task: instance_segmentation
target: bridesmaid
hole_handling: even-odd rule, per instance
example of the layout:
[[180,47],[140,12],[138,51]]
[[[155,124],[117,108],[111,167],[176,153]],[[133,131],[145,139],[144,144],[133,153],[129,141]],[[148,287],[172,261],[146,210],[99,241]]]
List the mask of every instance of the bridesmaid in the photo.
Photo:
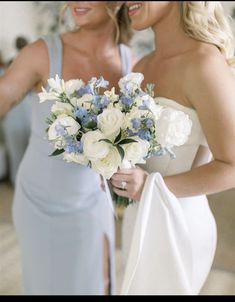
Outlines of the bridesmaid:
[[66,81],[72,79],[80,78],[86,81],[93,77],[98,77],[102,76],[110,82],[110,86],[117,86],[119,78],[131,71],[132,63],[132,57],[130,49],[126,45],[131,37],[131,32],[129,28],[129,21],[125,6],[117,1],[108,2],[104,1],[69,1],[67,5],[79,30],[44,37],[24,48],[10,67],[4,76],[0,77],[0,115],[3,116],[12,106],[16,104],[31,90],[35,92],[32,96],[32,129],[29,145],[19,169],[17,177],[13,209],[13,217],[22,252],[24,293],[34,295],[98,295],[115,293],[114,262],[115,241],[113,216],[106,200],[106,195],[101,189],[99,176],[87,167],[65,162],[60,158],[49,158],[51,148],[45,139],[46,119],[50,113],[51,103],[39,104],[37,93],[41,90],[41,86],[47,87],[47,79],[53,77],[57,74]]
[[[188,141],[185,145],[174,148],[176,159],[172,160],[167,156],[149,158],[143,169],[139,168],[119,171],[111,178],[116,194],[139,201],[133,207],[129,207],[125,212],[123,233],[125,254],[130,248],[122,290],[122,294],[164,294],[168,295],[199,294],[213,263],[216,246],[216,225],[206,197],[208,195],[230,189],[235,187],[235,161],[234,157],[235,139],[235,102],[234,57],[234,41],[232,32],[220,2],[210,1],[127,1],[133,28],[139,30],[151,27],[155,35],[155,50],[137,63],[134,70],[145,74],[145,83],[154,83],[156,88],[156,101],[161,105],[174,108],[186,112],[192,121],[193,127]],[[122,190],[122,182],[126,183],[125,190]]]

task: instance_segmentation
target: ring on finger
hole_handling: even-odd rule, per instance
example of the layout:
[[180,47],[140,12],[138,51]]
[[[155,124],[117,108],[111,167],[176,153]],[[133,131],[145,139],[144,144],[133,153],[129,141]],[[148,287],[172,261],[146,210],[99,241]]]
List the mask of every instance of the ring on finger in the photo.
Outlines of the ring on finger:
[[127,184],[127,182],[123,181],[122,180],[121,185],[122,190],[126,190]]

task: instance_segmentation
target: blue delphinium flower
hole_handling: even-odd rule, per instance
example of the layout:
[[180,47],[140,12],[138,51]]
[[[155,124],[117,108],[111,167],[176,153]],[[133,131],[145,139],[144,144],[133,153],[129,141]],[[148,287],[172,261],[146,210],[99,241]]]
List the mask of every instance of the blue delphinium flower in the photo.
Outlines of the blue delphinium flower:
[[145,122],[146,127],[149,129],[151,129],[154,125],[154,121],[152,119],[148,118]]
[[107,81],[101,76],[100,78],[96,80],[95,85],[97,88],[102,87],[100,88],[105,88],[106,89],[108,87],[109,83],[109,81]]
[[122,96],[120,99],[121,103],[125,106],[131,106],[133,103],[133,98],[126,96]]
[[64,126],[62,126],[59,122],[55,127],[56,134],[59,136],[64,136],[68,133],[67,132],[64,128]]
[[149,131],[149,130],[144,129],[140,129],[138,132],[138,135],[141,139],[149,141],[150,139],[151,141],[151,135]]
[[77,96],[80,97],[81,97],[85,94],[94,94],[94,91],[92,86],[91,85],[87,85],[82,87],[77,91]]
[[136,133],[135,133],[130,129],[128,129],[127,132],[128,132],[128,136],[131,137],[136,135]]
[[79,109],[74,112],[76,113],[74,113],[76,117],[80,119],[81,120],[83,119],[87,116],[88,112],[84,107],[79,107]]
[[82,126],[86,127],[88,124],[93,123],[97,124],[97,115],[93,113],[89,113],[83,118],[82,122]]
[[89,86],[91,86],[94,93],[96,90],[96,94],[97,93],[96,89],[99,88],[104,88],[106,89],[108,87],[109,83],[108,81],[104,80],[105,79],[101,76],[98,80],[96,77],[92,77],[92,78],[89,82]]
[[83,146],[82,142],[74,141],[72,141],[68,143],[65,148],[65,151],[69,153],[83,153]]
[[132,126],[134,129],[139,129],[141,125],[141,120],[137,118],[135,118],[131,120]]
[[162,156],[166,154],[166,150],[164,148],[160,148],[157,150],[152,151],[151,156]]
[[103,109],[108,106],[110,102],[106,96],[102,96],[98,95],[99,96],[94,96],[92,103],[98,110]]

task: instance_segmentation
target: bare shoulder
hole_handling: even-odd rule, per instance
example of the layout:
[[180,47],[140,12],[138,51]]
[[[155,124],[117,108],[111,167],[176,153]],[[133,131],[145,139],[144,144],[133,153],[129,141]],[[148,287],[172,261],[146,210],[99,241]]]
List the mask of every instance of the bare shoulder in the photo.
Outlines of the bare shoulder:
[[140,72],[144,73],[145,70],[148,63],[149,63],[151,56],[152,58],[152,53],[151,53],[138,60],[137,62],[134,66],[133,69],[134,72]]
[[[36,56],[38,60],[45,59],[46,56],[47,58],[47,48],[45,42],[41,39],[39,39],[34,42],[31,43],[25,47],[20,51],[19,56],[26,56],[30,59],[31,58],[35,58]],[[32,61],[31,63],[33,63]]]
[[235,84],[235,79],[230,67],[228,65],[225,58],[218,49],[210,45],[209,47],[201,48],[192,53],[186,60],[185,69],[185,83],[184,88],[186,93],[188,97],[194,106],[194,98],[197,98],[199,94],[208,94],[211,90],[217,91],[220,87],[224,86],[230,86]]
[[48,70],[49,60],[47,48],[45,42],[40,39],[36,41],[32,43],[31,43],[22,49],[14,60],[12,64],[9,69],[15,70],[17,66],[19,68],[23,66],[28,68],[27,69],[29,70],[39,74],[42,75]]
[[212,80],[220,78],[222,79],[224,75],[232,77],[232,73],[230,68],[227,63],[225,58],[219,50],[212,46],[211,47],[200,49],[194,52],[188,60],[186,67],[186,72],[187,78],[192,80],[196,80],[200,82],[206,80]]

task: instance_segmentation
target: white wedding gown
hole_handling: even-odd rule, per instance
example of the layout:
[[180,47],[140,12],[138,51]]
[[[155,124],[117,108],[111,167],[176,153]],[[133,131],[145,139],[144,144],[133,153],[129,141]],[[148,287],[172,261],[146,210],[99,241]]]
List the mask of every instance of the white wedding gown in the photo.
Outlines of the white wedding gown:
[[[206,196],[200,196],[185,198],[177,198],[166,186],[162,176],[178,174],[190,170],[200,146],[207,146],[205,138],[197,114],[195,110],[184,106],[170,99],[158,97],[157,101],[160,105],[172,107],[185,112],[191,118],[193,125],[189,139],[185,145],[175,148],[176,159],[171,159],[168,155],[150,158],[144,167],[149,173],[140,202],[125,209],[123,224],[123,258],[126,263],[124,278],[120,295],[195,295],[199,293],[209,273],[214,257],[216,246],[216,224],[208,204]],[[211,155],[207,161],[211,160]]]

